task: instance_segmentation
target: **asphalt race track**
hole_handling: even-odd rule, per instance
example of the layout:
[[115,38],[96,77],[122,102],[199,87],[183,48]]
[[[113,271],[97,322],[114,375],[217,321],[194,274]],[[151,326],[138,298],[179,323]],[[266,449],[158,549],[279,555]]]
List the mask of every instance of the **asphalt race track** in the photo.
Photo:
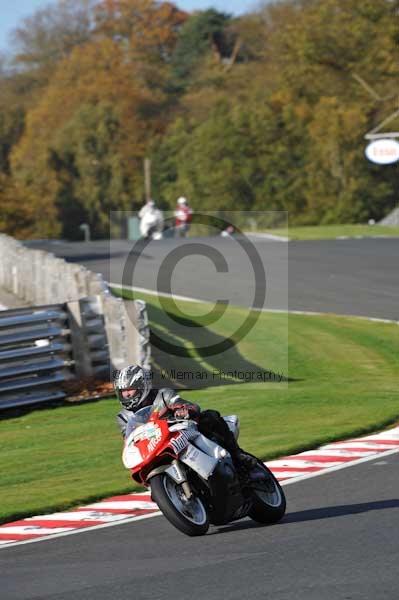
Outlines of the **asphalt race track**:
[[222,528],[214,528],[203,538],[189,538],[178,532],[161,516],[129,524],[0,550],[1,600],[119,600],[130,598],[137,600],[244,600],[264,600],[270,598],[281,600],[396,600],[398,596],[399,539],[397,532],[399,517],[399,479],[397,475],[397,454],[286,486],[289,511],[282,523],[269,527],[258,526],[248,519]]
[[[266,308],[300,310],[369,316],[399,320],[399,239],[367,239],[294,242],[288,243],[251,239],[261,259],[266,271],[267,291]],[[254,293],[254,271],[251,264],[236,241],[216,237],[185,241],[165,240],[151,243],[140,251],[140,257],[137,261],[133,281],[129,277],[122,279],[123,270],[132,258],[136,259],[139,251],[126,242],[113,242],[111,249],[108,241],[85,243],[36,242],[30,246],[51,251],[58,256],[86,265],[91,270],[101,273],[109,281],[128,284],[153,290],[168,291],[168,278],[163,277],[162,261],[173,251],[195,241],[206,244],[222,253],[228,260],[229,273],[218,272],[210,260],[203,257],[188,256],[182,259],[175,270],[172,281],[173,293],[206,300],[227,299],[234,304],[245,306],[251,305]]]
[[[189,538],[178,532],[161,516],[133,523],[0,550],[0,600],[119,600],[130,598],[141,600],[264,600],[270,598],[278,600],[394,600],[398,598],[399,526],[399,500],[398,455],[394,454],[286,486],[288,512],[282,523],[271,527],[257,526],[248,519],[222,528],[211,528],[207,537]],[[289,267],[289,308],[294,309],[399,319],[399,239],[364,239],[297,243],[256,241],[256,248],[266,268],[268,284],[267,308],[287,308],[287,251]],[[211,300],[228,295],[235,303],[247,306],[253,290],[250,270],[239,260],[232,240],[210,239],[209,245],[233,256],[233,278],[216,272],[203,258],[194,265],[189,257],[183,260],[172,287],[174,293]],[[115,283],[120,283],[130,248],[125,242],[119,242],[110,249],[107,242],[71,244],[43,242],[32,244],[89,267]],[[160,266],[166,254],[185,242],[167,240],[146,246],[135,272],[134,286],[167,291]],[[153,276],[161,271],[159,282]]]

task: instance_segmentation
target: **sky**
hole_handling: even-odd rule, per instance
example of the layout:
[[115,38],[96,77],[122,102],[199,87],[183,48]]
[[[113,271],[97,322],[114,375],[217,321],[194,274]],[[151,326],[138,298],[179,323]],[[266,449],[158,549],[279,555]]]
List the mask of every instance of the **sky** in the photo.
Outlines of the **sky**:
[[[32,14],[36,10],[53,2],[49,0],[16,0],[12,1],[6,0],[0,0],[0,51],[7,51],[10,46],[9,34],[18,24],[21,19]],[[245,12],[257,6],[259,2],[255,0],[175,0],[175,3],[181,8],[189,11],[199,9],[206,9],[212,6],[218,10],[237,15]]]

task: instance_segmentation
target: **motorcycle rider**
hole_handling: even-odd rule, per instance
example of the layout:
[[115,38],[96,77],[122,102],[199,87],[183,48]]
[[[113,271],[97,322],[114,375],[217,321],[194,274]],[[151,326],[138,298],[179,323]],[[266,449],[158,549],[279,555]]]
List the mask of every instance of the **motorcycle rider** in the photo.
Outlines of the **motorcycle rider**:
[[117,414],[117,423],[124,437],[130,419],[135,412],[144,407],[151,406],[161,393],[164,400],[176,419],[191,419],[197,421],[199,431],[204,435],[228,450],[238,471],[246,471],[256,466],[256,459],[241,450],[233,434],[219,412],[214,410],[206,410],[202,411],[198,405],[185,400],[174,390],[167,388],[157,390],[152,388],[152,372],[134,364],[114,372],[113,378],[115,391],[123,409]]
[[177,204],[175,212],[175,232],[177,237],[186,237],[189,230],[192,219],[192,210],[188,203],[187,199],[184,197],[179,197],[177,200]]
[[140,231],[143,238],[147,239],[151,237],[155,239],[159,239],[162,237],[162,233],[164,221],[162,212],[157,208],[154,201],[151,198],[141,209],[138,214],[140,221]]

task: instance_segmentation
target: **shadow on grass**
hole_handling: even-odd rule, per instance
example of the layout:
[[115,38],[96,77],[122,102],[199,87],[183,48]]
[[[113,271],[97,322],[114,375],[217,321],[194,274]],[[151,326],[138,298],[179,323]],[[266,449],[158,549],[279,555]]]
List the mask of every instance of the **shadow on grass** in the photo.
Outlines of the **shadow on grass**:
[[[151,344],[155,387],[171,386],[181,389],[199,389],[227,385],[236,385],[246,383],[260,383],[262,374],[266,382],[276,384],[291,381],[299,381],[287,377],[282,373],[277,373],[271,370],[266,365],[259,365],[247,359],[240,351],[238,346],[233,337],[228,344],[228,349],[214,353],[209,349],[226,343],[226,338],[216,333],[201,323],[201,318],[177,317],[174,313],[162,310],[153,304],[147,304],[151,334],[150,338]],[[242,375],[240,379],[230,375],[232,371],[239,371]],[[184,375],[181,380],[175,375],[176,371]]]
[[[190,318],[178,316],[171,311],[164,310],[151,303],[147,303],[150,324],[154,379],[154,388],[167,387],[190,390],[248,383],[262,383],[262,379],[257,378],[257,374],[263,374],[266,383],[278,384],[302,380],[295,378],[288,378],[282,373],[277,373],[267,368],[267,364],[259,365],[249,360],[240,352],[239,347],[232,338],[230,347],[223,352],[212,354],[208,349],[225,342],[226,338],[217,334],[202,323],[203,318]],[[55,400],[40,404],[34,404],[6,409],[0,414],[0,420],[19,417],[41,409],[45,410],[65,406],[71,406],[71,402]],[[233,371],[254,375],[252,379],[244,378],[235,378],[228,374]],[[184,380],[180,380],[172,374],[173,370],[189,374]],[[133,297],[129,292],[119,293],[114,291],[115,296],[129,298]],[[98,399],[85,399],[75,405],[91,402]],[[170,350],[173,346],[177,348],[179,355],[173,354]]]

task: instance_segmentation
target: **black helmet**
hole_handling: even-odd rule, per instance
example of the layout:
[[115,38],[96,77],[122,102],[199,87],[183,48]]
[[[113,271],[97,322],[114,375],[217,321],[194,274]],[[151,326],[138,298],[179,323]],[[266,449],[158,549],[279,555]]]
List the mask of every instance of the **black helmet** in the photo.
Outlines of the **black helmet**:
[[[125,408],[134,412],[141,408],[151,389],[151,371],[138,366],[133,365],[114,372],[113,377],[114,386],[119,400],[123,406]],[[127,398],[122,397],[122,390],[128,390],[131,389],[135,389],[136,391],[133,397]]]

